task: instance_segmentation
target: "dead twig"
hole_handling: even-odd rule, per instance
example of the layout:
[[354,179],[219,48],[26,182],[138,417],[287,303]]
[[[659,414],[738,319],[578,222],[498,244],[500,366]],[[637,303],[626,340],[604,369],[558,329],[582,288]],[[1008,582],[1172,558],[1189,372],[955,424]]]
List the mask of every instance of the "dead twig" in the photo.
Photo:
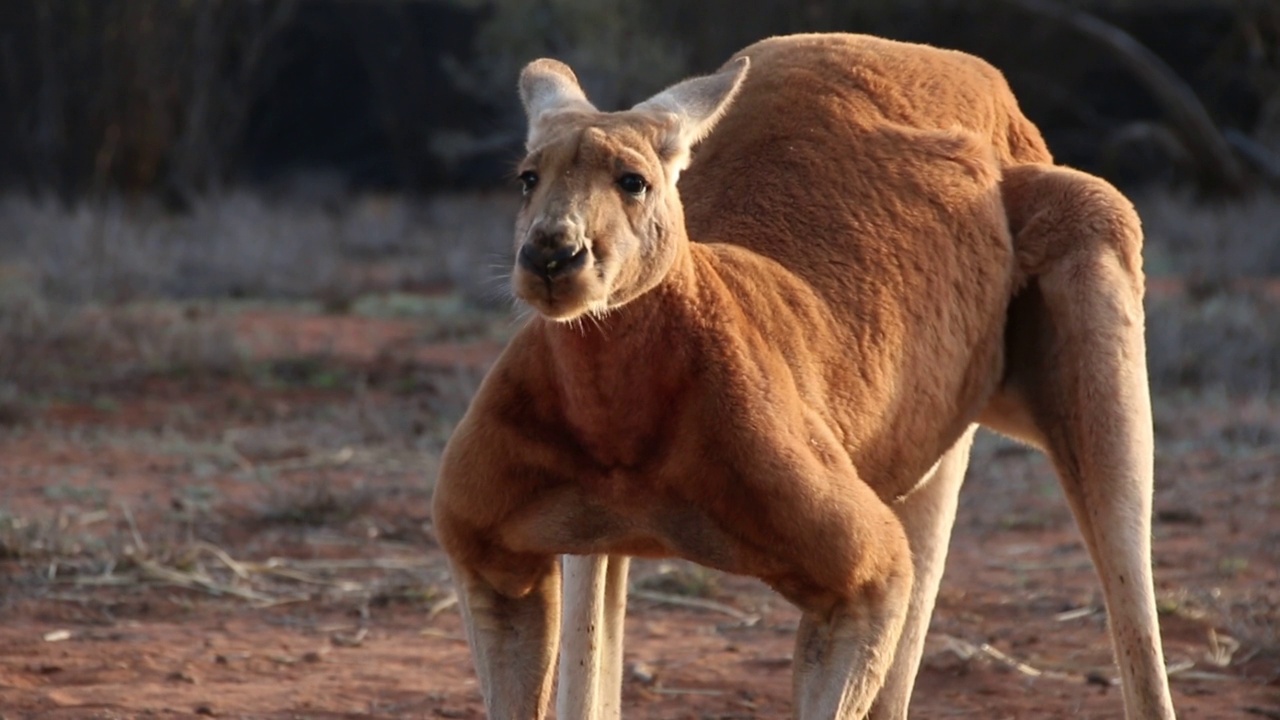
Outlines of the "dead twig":
[[330,466],[343,466],[349,463],[354,456],[354,450],[349,447],[344,447],[337,451],[300,458],[258,464],[256,467],[274,472],[292,472],[304,470],[312,470]]
[[1094,607],[1087,606],[1059,613],[1053,617],[1057,622],[1066,622],[1077,619],[1089,617],[1097,613],[1098,609]]
[[429,608],[427,614],[427,620],[429,621],[433,619],[442,612],[457,605],[459,600],[457,593],[451,591],[444,597],[433,603]]
[[667,604],[720,613],[738,620],[745,626],[754,625],[760,621],[760,616],[744,612],[725,604],[700,598],[693,598],[646,590],[634,589],[629,590],[629,595],[635,598],[663,604]]
[[1240,678],[1229,674],[1190,670],[1182,672],[1176,675],[1177,678],[1183,680],[1219,682],[1222,681],[1238,681]]
[[207,552],[212,555],[241,579],[246,581],[250,579],[250,574],[244,565],[234,559],[225,551],[219,547],[210,543],[202,541],[197,541],[193,546],[194,550]]
[[1205,654],[1207,661],[1212,665],[1219,668],[1225,668],[1231,665],[1234,655],[1241,648],[1241,643],[1236,639],[1228,635],[1220,634],[1211,627],[1208,632],[1208,641],[1209,647]]
[[716,690],[688,688],[655,688],[650,691],[656,694],[677,696],[680,695],[717,696],[723,696],[727,692]]
[[332,644],[338,647],[360,647],[368,634],[368,627],[360,627],[353,633],[349,634],[336,632],[332,634],[330,640]]
[[1014,658],[986,643],[977,644],[949,635],[943,635],[942,638],[951,652],[963,660],[969,660],[975,657],[984,657],[1028,677],[1053,679],[1084,684],[1090,680],[1088,675],[1072,673],[1055,670],[1043,670]]
[[984,643],[978,647],[978,651],[983,654],[1001,664],[1029,677],[1042,677],[1046,675],[1046,671],[1041,670],[1018,660],[1008,655],[988,644]]
[[259,573],[289,580],[303,584],[332,588],[346,593],[359,591],[362,587],[361,583],[345,580],[332,580],[318,577],[299,571],[286,568],[259,566],[255,566],[254,570]]
[[220,583],[204,575],[180,571],[149,560],[144,560],[139,563],[139,568],[143,575],[149,579],[188,589],[198,590],[216,595],[226,595],[236,597],[256,603],[271,605],[278,603],[279,598],[264,594],[253,590]]
[[122,501],[120,505],[134,541],[135,547],[140,554],[148,554],[148,547],[146,543],[142,538],[130,506],[126,503]]
[[464,643],[468,642],[466,637],[458,634],[447,632],[432,628],[425,628],[419,631],[419,634],[423,636],[434,637]]

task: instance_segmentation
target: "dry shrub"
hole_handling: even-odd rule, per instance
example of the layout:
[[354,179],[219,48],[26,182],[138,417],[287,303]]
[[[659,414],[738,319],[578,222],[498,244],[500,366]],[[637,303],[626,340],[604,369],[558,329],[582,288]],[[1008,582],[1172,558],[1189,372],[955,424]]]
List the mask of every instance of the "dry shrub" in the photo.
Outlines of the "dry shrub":
[[206,301],[229,297],[320,299],[329,310],[394,310],[416,295],[381,291],[398,288],[457,288],[468,301],[443,303],[430,296],[411,306],[409,315],[448,338],[478,332],[493,324],[492,315],[475,305],[507,305],[512,221],[516,194],[445,195],[425,202],[401,196],[352,196],[335,205],[288,193],[271,197],[244,191],[199,200],[188,214],[172,215],[153,205],[115,200],[66,206],[54,201],[8,196],[0,201],[0,423],[19,422],[23,402],[55,390],[154,372],[229,372],[244,367],[232,323],[234,309]]
[[495,296],[491,280],[508,261],[516,194],[444,196],[427,201],[388,195],[350,196],[336,206],[288,196],[273,198],[247,190],[199,199],[188,214],[170,215],[154,204],[109,200],[66,207],[56,201],[15,196],[0,199],[0,262],[25,268],[27,282],[48,298],[75,303],[94,301],[119,302],[140,298],[208,298],[212,297],[311,298],[400,287],[454,285],[476,298]]
[[[119,200],[65,207],[59,203],[14,196],[0,199],[0,369],[9,383],[92,370],[102,375],[103,361],[122,361],[125,372],[171,368],[226,368],[237,362],[229,326],[220,315],[138,303],[139,298],[324,298],[330,307],[355,308],[362,293],[400,287],[454,287],[473,304],[507,304],[515,193],[449,195],[421,201],[402,196],[338,194],[321,203],[303,193],[259,194],[241,191],[201,199],[186,215],[169,215],[156,206]],[[1147,193],[1138,203],[1146,227],[1148,273],[1154,276],[1173,273],[1189,278],[1195,292],[1187,296],[1153,295],[1148,302],[1149,358],[1153,383],[1159,390],[1219,388],[1234,393],[1270,392],[1280,385],[1280,313],[1274,312],[1275,297],[1239,289],[1232,278],[1280,272],[1280,200],[1262,195],[1234,205],[1198,205],[1175,193]]]
[[487,307],[507,306],[512,302],[509,286],[509,277],[514,259],[513,240],[515,214],[519,203],[517,193],[461,194],[440,196],[427,203],[427,223],[439,249],[439,258],[447,272],[448,281],[470,302]]
[[9,389],[0,394],[12,408],[37,395],[63,388],[105,383],[143,374],[182,372],[231,372],[242,363],[230,324],[223,316],[175,306],[142,306],[106,309],[98,306],[70,306],[50,301],[34,292],[0,292],[0,375]]
[[1276,311],[1275,300],[1256,292],[1216,292],[1207,298],[1179,297],[1148,297],[1147,308],[1148,362],[1152,385],[1157,390],[1216,390],[1235,395],[1265,395],[1280,390],[1280,315]]
[[337,488],[324,475],[298,484],[282,482],[271,485],[271,495],[264,505],[258,508],[254,521],[264,525],[292,525],[308,527],[341,527],[372,509],[378,499],[377,491],[369,487]]
[[720,592],[720,573],[715,570],[684,561],[662,561],[657,564],[652,574],[641,575],[635,582],[635,588],[674,596],[710,599]]
[[1184,193],[1162,190],[1149,192],[1137,197],[1135,202],[1143,222],[1147,252],[1148,272],[1152,274],[1173,274],[1188,276],[1205,283],[1221,283],[1237,277],[1280,275],[1280,196],[1263,192],[1239,201],[1214,203],[1197,203]]
[[72,511],[61,511],[51,516],[32,517],[12,515],[0,510],[0,560],[14,560],[24,562],[45,562],[56,559],[68,560],[100,557],[105,542],[86,531],[82,516]]
[[1183,289],[1180,293],[1150,292],[1147,301],[1148,359],[1153,386],[1158,390],[1209,389],[1236,394],[1268,394],[1280,387],[1280,316],[1275,310],[1277,296],[1266,288],[1265,278],[1280,275],[1280,196],[1261,193],[1241,201],[1226,203],[1198,203],[1179,192],[1154,190],[1136,198],[1146,237],[1146,268],[1149,276],[1174,275]]

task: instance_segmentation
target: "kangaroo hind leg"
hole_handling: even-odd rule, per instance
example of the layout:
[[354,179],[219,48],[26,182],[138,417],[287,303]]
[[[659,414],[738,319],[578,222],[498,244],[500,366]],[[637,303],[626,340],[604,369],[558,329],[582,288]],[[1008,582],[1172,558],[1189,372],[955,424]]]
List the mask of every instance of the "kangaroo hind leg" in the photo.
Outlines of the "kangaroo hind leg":
[[1099,178],[1063,168],[1029,165],[1007,171],[1002,187],[1020,263],[1029,280],[1011,305],[1007,331],[1006,381],[980,420],[991,427],[1036,444],[1050,455],[1102,585],[1128,719],[1173,719],[1154,598],[1150,540],[1153,481],[1153,433],[1145,354],[1140,222],[1129,203],[1120,193]]

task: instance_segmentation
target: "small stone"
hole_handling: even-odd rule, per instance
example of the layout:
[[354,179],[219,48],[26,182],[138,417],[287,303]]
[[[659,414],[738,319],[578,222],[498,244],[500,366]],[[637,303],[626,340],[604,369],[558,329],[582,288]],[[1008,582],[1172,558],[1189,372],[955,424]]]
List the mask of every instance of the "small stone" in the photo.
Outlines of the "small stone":
[[61,629],[45,633],[42,637],[43,641],[51,643],[60,642],[68,640],[72,637],[72,633],[69,630]]
[[649,686],[653,685],[657,679],[656,673],[651,666],[641,661],[637,661],[632,663],[628,669],[628,674],[629,678],[642,685]]

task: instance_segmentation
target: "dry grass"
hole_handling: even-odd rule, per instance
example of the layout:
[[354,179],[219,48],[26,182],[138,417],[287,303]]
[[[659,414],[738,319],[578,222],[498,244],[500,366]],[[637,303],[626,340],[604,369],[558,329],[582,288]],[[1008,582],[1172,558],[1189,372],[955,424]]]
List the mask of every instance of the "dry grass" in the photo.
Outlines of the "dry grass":
[[1155,393],[1185,391],[1213,391],[1236,395],[1269,395],[1280,391],[1280,312],[1276,311],[1276,299],[1254,291],[1219,288],[1204,296],[1149,297],[1147,303],[1148,366]]
[[[44,585],[61,589],[63,599],[100,588],[169,587],[266,606],[307,601],[368,603],[398,599],[429,604],[445,596],[443,573],[420,553],[413,557],[395,557],[303,560],[274,557],[258,560],[238,558],[214,543],[194,538],[179,542],[146,538],[122,512],[101,511],[85,515],[61,513],[51,517],[0,516],[0,560],[16,560],[27,572],[27,576],[9,576],[14,583]],[[111,525],[107,533],[91,533],[85,526],[95,524]]]
[[373,509],[378,499],[378,492],[370,487],[339,488],[322,475],[300,483],[277,483],[272,486],[269,499],[258,511],[254,520],[258,523],[272,525],[295,525],[309,527],[341,527]]
[[109,556],[108,543],[90,531],[90,527],[107,519],[108,514],[102,511],[81,512],[74,510],[62,510],[53,515],[34,517],[13,515],[0,510],[0,559],[19,561],[23,563],[40,564],[56,561],[68,562]]
[[[0,586],[0,595],[49,592],[88,599],[100,591],[169,587],[264,606],[283,602],[358,603],[397,601],[428,603],[441,597],[445,578],[439,562],[425,552],[422,521],[428,489],[423,477],[431,457],[421,451],[407,452],[392,444],[345,447],[335,452],[293,443],[290,437],[304,425],[269,420],[214,439],[193,438],[173,429],[157,432],[100,428],[91,430],[36,428],[49,442],[101,449],[108,455],[141,458],[181,474],[184,482],[170,489],[162,471],[128,473],[145,488],[130,490],[131,501],[124,498],[113,471],[89,467],[89,475],[70,482],[67,465],[33,466],[26,471],[44,479],[42,501],[13,503],[24,491],[10,487],[0,494],[0,559],[6,579]],[[353,424],[348,414],[334,413],[312,419],[313,426]],[[327,437],[359,432],[337,426],[314,439],[317,446]],[[244,439],[262,435],[275,439],[248,450]],[[302,561],[289,552],[300,545],[313,548]]]
[[21,388],[27,392],[62,392],[69,388],[106,384],[141,375],[179,372],[228,373],[240,367],[243,361],[226,316],[174,305],[135,305],[108,309],[94,305],[71,305],[55,302],[30,291],[0,292],[0,345],[9,350],[0,355],[0,403],[19,400],[5,386]]
[[[65,208],[52,202],[13,197],[0,199],[0,345],[23,350],[0,355],[0,378],[34,380],[38,374],[71,376],[102,369],[101,358],[128,365],[127,372],[204,368],[224,371],[238,363],[237,352],[218,313],[176,306],[118,311],[121,303],[136,300],[246,297],[319,299],[327,308],[369,314],[397,313],[394,303],[369,300],[369,292],[428,286],[456,287],[471,305],[438,309],[458,322],[432,316],[424,325],[457,326],[471,306],[505,304],[513,199],[506,194],[449,196],[424,201],[392,196],[349,197],[319,202],[298,196],[273,199],[245,191],[200,201],[187,216],[165,215],[153,206],[116,201]],[[1147,232],[1147,268],[1152,277],[1170,273],[1190,278],[1195,293],[1191,297],[1151,298],[1148,323],[1152,379],[1157,391],[1219,389],[1233,393],[1270,393],[1280,386],[1280,314],[1271,311],[1275,300],[1232,287],[1231,278],[1280,273],[1280,199],[1264,195],[1233,205],[1202,206],[1174,192],[1150,192],[1137,199]],[[15,416],[12,390],[0,387],[0,419]],[[460,397],[445,404],[466,403],[468,380]],[[94,358],[77,369],[72,358]],[[111,313],[94,309],[110,302]]]
[[[247,367],[231,330],[231,298],[314,300],[327,310],[372,315],[406,314],[437,330],[442,339],[475,334],[493,325],[493,306],[506,306],[505,268],[514,200],[506,194],[454,196],[423,200],[384,196],[353,197],[337,203],[237,192],[201,201],[186,215],[170,215],[145,202],[131,204],[119,199],[67,208],[55,202],[15,196],[0,198],[0,348],[0,425],[18,422],[32,394],[147,374],[175,372],[237,372]],[[465,303],[402,306],[410,294],[387,292],[424,287],[460,288]],[[331,363],[331,358],[306,358],[305,363]]]
[[118,199],[66,208],[53,201],[12,196],[0,199],[0,262],[20,266],[42,295],[53,300],[117,302],[140,298],[210,298],[223,297],[310,298],[359,293],[378,288],[450,284],[481,289],[490,269],[490,256],[508,245],[514,202],[508,195],[448,197],[419,201],[397,196],[353,197],[337,209],[285,199],[273,202],[251,192],[235,192],[202,200],[186,215],[170,215],[146,203],[129,203]]

